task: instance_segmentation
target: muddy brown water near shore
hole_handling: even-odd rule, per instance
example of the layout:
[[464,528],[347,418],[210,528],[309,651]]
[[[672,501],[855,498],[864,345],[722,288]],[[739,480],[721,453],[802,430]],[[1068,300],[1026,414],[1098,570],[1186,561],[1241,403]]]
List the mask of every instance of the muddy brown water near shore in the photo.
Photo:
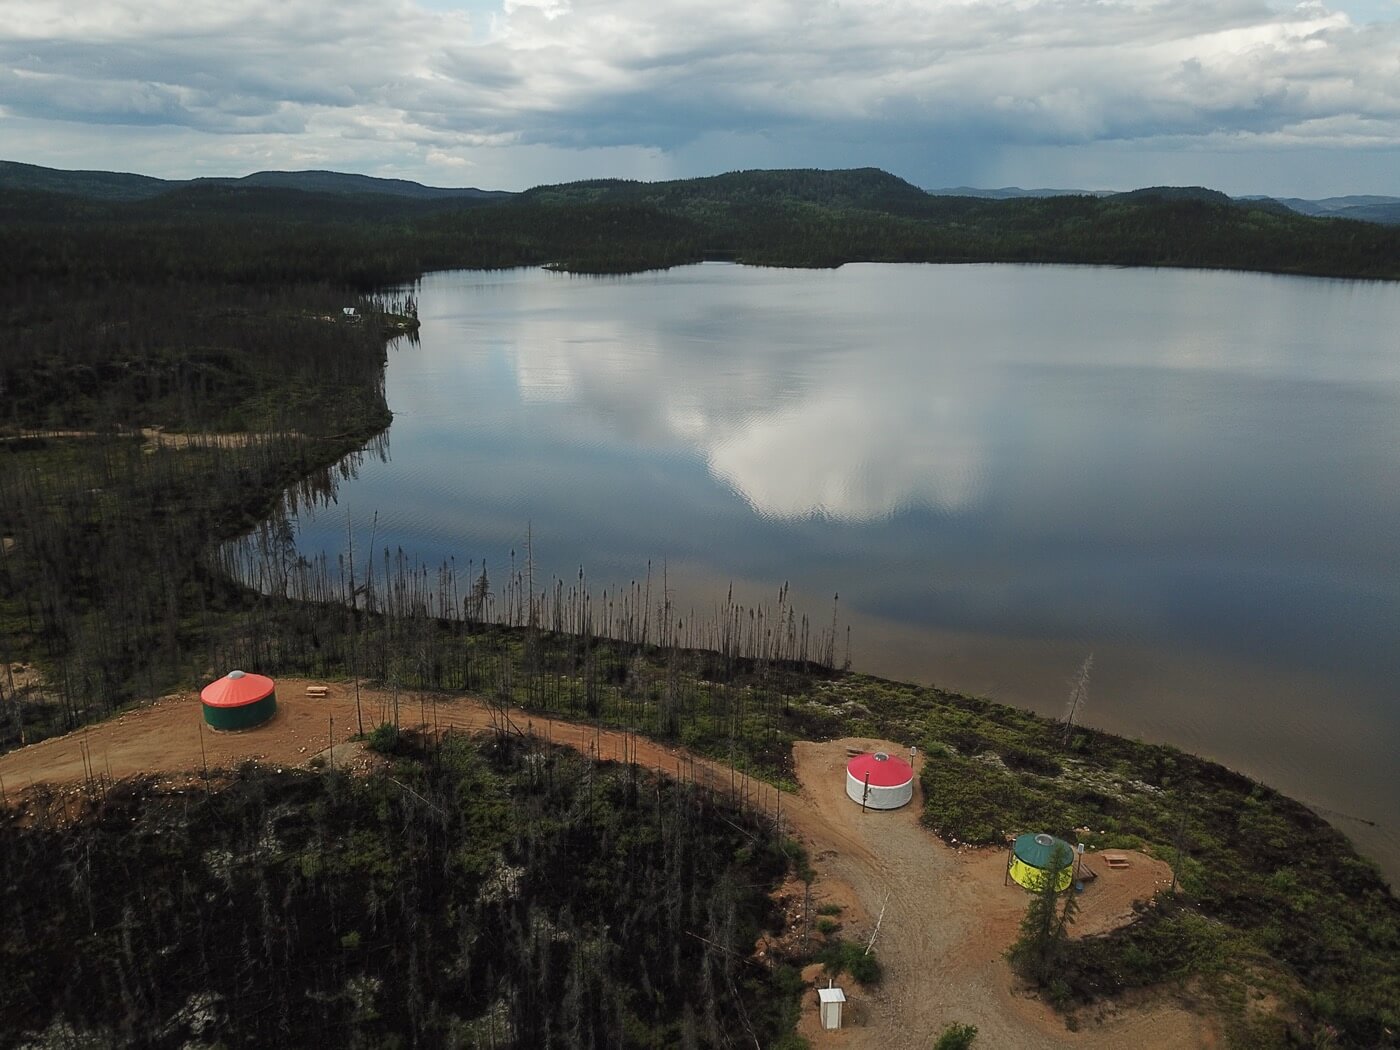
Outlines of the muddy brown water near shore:
[[336,559],[348,532],[433,568],[452,557],[462,576],[485,560],[498,581],[531,531],[536,579],[576,581],[581,566],[596,595],[666,569],[675,607],[703,621],[733,592],[746,605],[772,601],[786,582],[795,606],[829,625],[835,593],[856,669],[977,693],[1058,716],[1079,663],[1095,655],[1086,720],[1106,729],[1199,752],[1311,804],[1400,879],[1400,786],[1392,759],[1400,731],[1400,529],[1400,285],[1217,272],[1021,266],[848,266],[835,271],[779,271],[710,264],[624,278],[580,278],[534,271],[432,274],[417,289],[421,341],[392,350],[385,382],[394,417],[387,460],[367,460],[327,509],[301,509],[296,524],[301,552]]

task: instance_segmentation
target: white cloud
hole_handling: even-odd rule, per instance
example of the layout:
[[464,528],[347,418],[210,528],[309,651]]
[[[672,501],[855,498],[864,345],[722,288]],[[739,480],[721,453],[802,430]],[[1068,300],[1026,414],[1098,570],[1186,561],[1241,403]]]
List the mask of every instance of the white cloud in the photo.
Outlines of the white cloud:
[[[958,370],[917,340],[875,360],[851,351],[869,330],[862,319],[827,327],[821,339],[792,346],[777,334],[810,325],[808,302],[786,310],[764,305],[764,289],[744,287],[707,301],[746,319],[746,340],[716,345],[711,317],[701,312],[677,315],[675,301],[663,292],[627,325],[611,316],[609,284],[580,279],[588,301],[562,311],[569,299],[555,287],[545,288],[544,309],[520,308],[500,345],[513,370],[520,403],[566,405],[573,440],[605,446],[621,439],[627,446],[702,458],[710,475],[742,497],[757,513],[776,520],[822,516],[845,522],[877,521],[913,504],[952,514],[973,508],[984,492],[988,424],[973,407],[1002,400],[994,373],[986,369]],[[707,280],[704,267],[683,279]],[[534,290],[528,284],[512,290],[523,296]],[[888,303],[867,306],[879,314]],[[728,275],[716,266],[714,281]]]
[[814,514],[846,522],[867,522],[881,519],[916,503],[949,514],[968,509],[981,496],[986,453],[966,389],[955,396],[919,396],[908,383],[888,403],[864,397],[885,384],[871,382],[867,370],[857,370],[838,391],[826,390],[735,430],[706,451],[710,472],[736,490],[762,516],[781,519],[803,518]]
[[1278,150],[1302,144],[1347,150],[1400,147],[1400,21],[1357,24],[1339,10],[1309,2],[1281,12],[1255,0],[868,0],[506,0],[490,13],[434,10],[406,0],[264,0],[236,5],[167,0],[68,5],[46,0],[0,0],[0,97],[7,156],[57,163],[51,142],[58,124],[99,127],[110,141],[133,138],[110,128],[184,127],[212,141],[223,135],[255,136],[277,153],[312,152],[342,167],[356,162],[448,173],[467,160],[481,173],[503,167],[480,156],[493,150],[659,150],[674,156],[708,138],[767,140],[779,156],[832,155],[860,165],[889,152],[911,156],[932,141],[977,151],[1124,141],[1161,149],[1228,138],[1232,149]]

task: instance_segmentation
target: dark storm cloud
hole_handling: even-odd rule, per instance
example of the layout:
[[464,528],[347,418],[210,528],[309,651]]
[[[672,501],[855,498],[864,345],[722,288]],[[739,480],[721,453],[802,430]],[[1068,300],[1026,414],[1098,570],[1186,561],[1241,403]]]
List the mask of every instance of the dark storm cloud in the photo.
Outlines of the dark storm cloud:
[[429,10],[409,2],[291,0],[230,5],[194,0],[62,6],[49,0],[0,0],[0,111],[12,118],[10,142],[48,121],[175,128],[250,136],[290,136],[286,152],[334,157],[345,143],[375,143],[442,160],[487,147],[644,148],[677,151],[708,136],[846,145],[853,161],[939,138],[977,149],[1140,142],[1183,148],[1227,141],[1235,147],[1393,148],[1400,144],[1400,23],[1355,26],[1342,14],[1312,2],[1284,11],[1253,0],[1195,3],[1124,0],[871,0],[862,4],[817,0],[508,0],[490,17]]

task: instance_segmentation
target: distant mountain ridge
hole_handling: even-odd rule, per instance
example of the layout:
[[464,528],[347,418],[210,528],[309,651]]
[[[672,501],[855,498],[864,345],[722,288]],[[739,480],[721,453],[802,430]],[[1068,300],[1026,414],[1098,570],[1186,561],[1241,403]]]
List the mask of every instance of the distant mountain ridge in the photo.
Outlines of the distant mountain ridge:
[[934,196],[957,196],[999,200],[1069,196],[1110,196],[1120,191],[1049,188],[1025,189],[1013,186],[988,189],[965,186],[929,189],[925,191]]
[[102,200],[139,200],[160,195],[175,185],[159,178],[137,174],[100,171],[55,169],[11,161],[0,161],[0,189],[33,192],[62,193]]
[[1313,200],[1252,195],[1230,198],[1220,192],[1198,187],[1156,187],[1127,191],[1016,187],[984,188],[965,186],[923,189],[878,168],[833,170],[802,169],[738,171],[715,176],[647,183],[620,179],[587,180],[535,187],[522,193],[466,187],[435,187],[408,180],[322,170],[260,171],[241,177],[202,177],[177,181],[133,173],[57,169],[0,159],[0,190],[61,194],[93,201],[122,202],[148,201],[181,191],[258,189],[291,191],[337,197],[372,195],[414,202],[493,201],[512,198],[575,203],[586,201],[643,201],[653,204],[674,203],[679,196],[723,199],[749,197],[753,203],[774,195],[838,206],[871,207],[897,214],[916,215],[930,198],[961,198],[1002,201],[1065,197],[1199,199],[1263,207],[1280,207],[1305,216],[1341,218],[1400,226],[1400,196],[1348,195]]
[[0,189],[60,193],[98,200],[119,201],[149,200],[178,190],[196,187],[251,187],[346,195],[371,194],[420,200],[439,200],[453,198],[495,199],[513,196],[511,191],[485,190],[472,187],[452,188],[429,187],[413,181],[320,170],[292,171],[261,171],[242,177],[206,177],[184,180],[169,180],[137,174],[99,171],[54,169],[12,161],[0,161]]
[[663,208],[704,209],[720,203],[742,209],[791,203],[874,210],[900,216],[924,213],[933,200],[927,192],[901,178],[877,168],[850,169],[762,169],[738,171],[707,177],[651,182],[624,180],[593,180],[541,186],[525,191],[522,200],[550,204],[627,203]]
[[[1244,195],[1232,199],[1238,202],[1255,205],[1277,204],[1290,211],[1308,216],[1342,218],[1386,224],[1400,224],[1400,196],[1368,195],[1350,195],[1316,199],[1289,197],[1277,198],[1266,195]],[[1025,189],[1015,186],[992,189],[961,186],[926,190],[933,196],[956,196],[998,200],[1071,196],[1115,197],[1128,195],[1118,191],[1050,188]],[[1136,190],[1129,194],[1141,194],[1150,191]],[[1153,192],[1163,195],[1160,189]]]
[[327,172],[268,172],[241,179],[169,181],[122,173],[69,172],[12,164],[0,166],[0,283],[45,279],[135,280],[202,279],[241,282],[308,280],[371,289],[411,280],[432,270],[542,265],[577,273],[631,273],[716,259],[771,266],[834,267],[849,263],[1042,263],[1205,268],[1400,280],[1400,227],[1302,215],[1273,200],[1241,201],[1202,187],[1150,187],[1126,193],[995,199],[933,194],[877,168],[757,170],[662,182],[610,179],[541,186],[519,193],[437,190],[414,183]]
[[1295,198],[1276,198],[1278,203],[1296,212],[1310,216],[1344,218],[1391,224],[1400,224],[1400,197],[1373,195],[1349,195],[1313,200]]
[[[1383,206],[1400,204],[1400,197],[1377,195],[1347,195],[1318,199],[1306,199],[1293,197],[1283,198],[1272,198],[1296,211],[1306,214],[1332,214],[1358,207]],[[1242,199],[1253,200],[1271,198],[1251,196]]]

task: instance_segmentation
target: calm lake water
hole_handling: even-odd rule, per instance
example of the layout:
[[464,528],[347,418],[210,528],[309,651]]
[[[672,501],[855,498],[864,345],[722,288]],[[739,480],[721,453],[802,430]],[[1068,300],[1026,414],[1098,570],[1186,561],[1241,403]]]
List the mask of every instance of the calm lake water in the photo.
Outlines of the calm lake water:
[[1173,743],[1258,777],[1319,808],[1400,882],[1400,285],[1211,272],[1015,266],[849,266],[833,271],[787,271],[709,264],[658,274],[596,280],[534,271],[432,274],[419,287],[421,344],[396,343],[387,371],[390,459],[368,461],[331,509],[301,512],[298,543],[305,554],[343,549],[348,512],[361,545],[377,512],[376,547],[399,548],[429,564],[484,558],[501,574],[532,528],[537,576],[575,579],[582,565],[596,590],[625,584],[664,562],[681,608],[709,611],[731,585],[745,603],[772,602],[785,580],[817,622],[828,622],[836,592],[856,669],[953,687],[1059,715],[1080,662],[1094,654],[1087,721],[1130,736]]

